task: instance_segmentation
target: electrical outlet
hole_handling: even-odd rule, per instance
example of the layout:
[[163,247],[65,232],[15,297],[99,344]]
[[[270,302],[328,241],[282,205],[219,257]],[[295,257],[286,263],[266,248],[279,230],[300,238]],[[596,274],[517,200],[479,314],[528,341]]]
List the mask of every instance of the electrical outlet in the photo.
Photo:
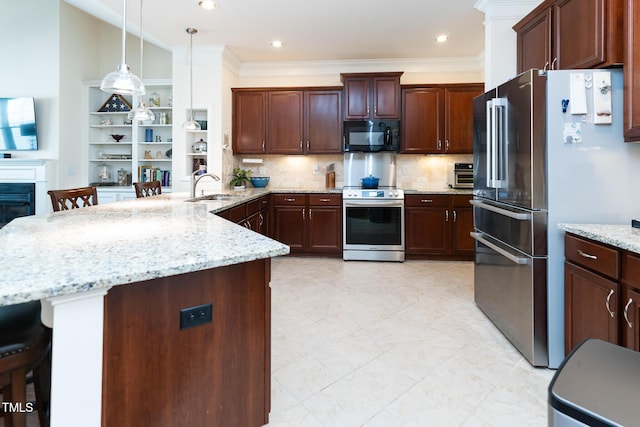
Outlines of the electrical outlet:
[[180,310],[180,330],[185,329],[201,325],[212,321],[212,303],[186,308]]

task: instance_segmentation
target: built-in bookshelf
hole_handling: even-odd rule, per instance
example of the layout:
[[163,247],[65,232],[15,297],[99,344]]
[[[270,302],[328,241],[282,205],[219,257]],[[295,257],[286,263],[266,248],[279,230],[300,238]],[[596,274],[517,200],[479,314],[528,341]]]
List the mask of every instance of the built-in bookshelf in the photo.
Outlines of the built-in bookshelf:
[[150,123],[127,120],[128,110],[138,105],[139,99],[126,96],[108,94],[100,90],[99,83],[88,84],[89,129],[88,134],[88,184],[97,186],[100,192],[99,197],[100,202],[115,201],[129,198],[133,190],[131,183],[159,178],[163,185],[163,191],[170,190],[172,182],[173,129],[172,104],[172,85],[170,81],[145,81],[146,93],[144,97],[145,104],[154,112],[156,119]]
[[198,131],[186,131],[186,147],[185,170],[189,173],[198,170],[200,166],[207,167],[207,152],[198,152],[193,149],[195,143],[201,140],[207,143],[209,149],[208,132],[208,122],[207,117],[208,111],[205,109],[193,109],[193,118],[201,124],[202,129]]

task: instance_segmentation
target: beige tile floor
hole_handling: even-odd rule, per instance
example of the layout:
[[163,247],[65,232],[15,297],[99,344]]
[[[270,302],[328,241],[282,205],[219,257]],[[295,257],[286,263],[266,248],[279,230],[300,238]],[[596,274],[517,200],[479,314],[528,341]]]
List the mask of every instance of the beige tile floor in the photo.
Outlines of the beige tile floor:
[[546,426],[547,387],[555,371],[531,367],[473,303],[473,264],[469,262],[410,261],[402,263],[347,262],[331,259],[286,257],[272,260],[272,396],[271,427],[436,426]]
[[[272,408],[269,427],[432,427],[546,426],[547,386],[555,371],[532,368],[476,307],[473,301],[473,264],[469,262],[416,262],[394,263],[348,262],[333,259],[284,257],[273,259],[272,266]],[[34,413],[28,420],[28,427],[38,427]]]

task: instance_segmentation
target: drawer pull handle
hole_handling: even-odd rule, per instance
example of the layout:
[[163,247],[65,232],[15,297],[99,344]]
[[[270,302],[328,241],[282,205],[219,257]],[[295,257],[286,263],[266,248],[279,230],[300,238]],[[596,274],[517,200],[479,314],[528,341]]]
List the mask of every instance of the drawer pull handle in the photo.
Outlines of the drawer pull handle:
[[582,257],[591,259],[596,260],[598,259],[597,256],[593,255],[591,255],[582,251],[583,250],[578,249],[577,252]]
[[294,198],[285,198],[285,201],[288,202],[295,202],[296,199]]
[[633,327],[633,323],[629,321],[628,312],[629,307],[633,301],[630,297],[624,309],[624,317],[627,324],[630,329],[634,328]]
[[329,202],[332,200],[328,198],[321,198],[320,201],[323,202]]
[[431,203],[434,201],[431,199],[421,199],[421,202],[424,203]]
[[612,289],[611,289],[607,297],[606,302],[606,306],[607,310],[612,318],[614,317],[614,313],[611,311],[610,306],[610,299],[613,294],[614,294],[614,290]]

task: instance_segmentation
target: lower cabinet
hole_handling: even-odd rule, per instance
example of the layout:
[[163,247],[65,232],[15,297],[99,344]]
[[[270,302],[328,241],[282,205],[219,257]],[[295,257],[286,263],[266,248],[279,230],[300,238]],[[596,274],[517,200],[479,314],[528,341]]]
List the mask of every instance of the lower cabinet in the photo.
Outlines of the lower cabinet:
[[473,230],[473,211],[469,202],[471,195],[421,194],[423,195],[405,195],[405,251],[408,259],[427,259],[432,258],[455,259],[473,259],[474,244],[470,234]]
[[638,322],[640,321],[640,256],[614,247],[570,234],[566,234],[565,239],[565,355],[569,352],[585,338],[597,338],[638,351],[640,351],[640,335]]
[[218,213],[218,215],[252,230],[260,233],[264,235],[269,235],[270,231],[269,226],[269,212],[270,205],[269,200],[269,196],[266,195],[259,198],[228,209]]
[[273,205],[273,229],[272,238],[290,246],[291,254],[313,254],[338,257],[342,255],[342,200],[340,194],[308,194],[293,193],[289,194],[274,194],[272,199]]

